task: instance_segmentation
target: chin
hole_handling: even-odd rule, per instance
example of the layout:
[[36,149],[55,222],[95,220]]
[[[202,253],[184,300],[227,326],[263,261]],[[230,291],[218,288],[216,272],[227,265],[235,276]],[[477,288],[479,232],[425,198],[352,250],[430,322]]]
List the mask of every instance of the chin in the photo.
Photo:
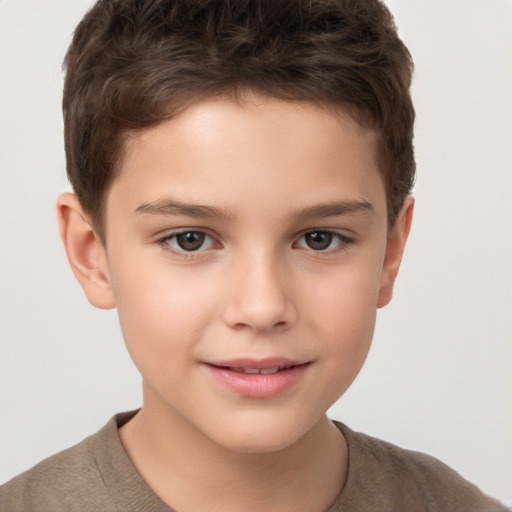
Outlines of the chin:
[[311,430],[307,426],[301,425],[296,422],[289,424],[281,424],[269,421],[268,423],[255,422],[250,425],[230,425],[226,432],[219,433],[218,437],[213,432],[211,437],[218,444],[233,452],[242,454],[268,454],[278,452],[286,449],[292,446],[302,439]]
[[276,453],[286,449],[295,443],[297,439],[292,440],[279,438],[279,439],[261,436],[259,439],[231,439],[229,443],[224,445],[226,448],[235,453],[244,454],[267,454]]

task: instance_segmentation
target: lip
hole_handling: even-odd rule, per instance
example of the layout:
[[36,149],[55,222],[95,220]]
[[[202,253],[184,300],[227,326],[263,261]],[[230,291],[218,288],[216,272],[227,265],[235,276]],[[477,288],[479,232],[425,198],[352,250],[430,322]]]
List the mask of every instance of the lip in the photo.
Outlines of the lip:
[[[310,364],[310,361],[299,361],[286,358],[279,358],[256,359],[244,358],[219,361],[205,362],[204,366],[219,383],[230,390],[243,397],[260,399],[276,397],[295,385],[302,377]],[[271,373],[244,373],[243,370],[264,370],[271,371]],[[278,369],[280,370],[272,373],[272,369]]]
[[296,366],[308,363],[310,361],[304,361],[281,357],[269,357],[260,359],[254,358],[239,358],[227,360],[211,361],[207,361],[206,364],[219,367],[224,367],[254,369],[266,369],[278,367]]

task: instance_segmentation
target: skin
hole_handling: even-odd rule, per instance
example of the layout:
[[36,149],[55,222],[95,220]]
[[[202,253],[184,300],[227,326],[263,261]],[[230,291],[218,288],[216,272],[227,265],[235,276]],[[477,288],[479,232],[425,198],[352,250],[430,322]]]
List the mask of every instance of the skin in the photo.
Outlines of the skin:
[[[344,438],[324,413],[350,386],[364,362],[371,343],[377,309],[389,302],[410,226],[414,201],[408,197],[394,227],[387,227],[385,192],[376,162],[376,134],[352,121],[347,115],[307,103],[287,102],[250,94],[241,105],[222,98],[193,105],[178,117],[128,139],[122,171],[107,193],[106,242],[103,246],[74,195],[65,193],[57,201],[61,232],[72,268],[91,303],[100,308],[117,307],[126,345],[143,378],[144,404],[140,412],[120,430],[121,439],[134,464],[153,490],[168,504],[181,512],[248,510],[326,510],[342,489],[347,470],[347,448]],[[242,396],[213,378],[207,363],[237,358],[263,359],[277,357],[308,363],[297,381],[283,392],[265,399]],[[197,238],[198,231],[207,235],[197,250],[185,251],[176,230]],[[314,237],[332,239],[326,248],[310,245]]]

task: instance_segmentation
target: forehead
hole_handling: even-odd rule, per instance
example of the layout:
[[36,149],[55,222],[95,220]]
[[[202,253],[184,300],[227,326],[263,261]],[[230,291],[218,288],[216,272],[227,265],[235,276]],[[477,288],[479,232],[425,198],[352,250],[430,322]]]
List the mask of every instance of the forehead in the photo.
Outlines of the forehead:
[[[357,123],[346,109],[327,104],[299,101],[286,101],[255,93],[248,92],[234,100],[229,97],[222,96],[197,102],[170,120],[161,123],[147,130],[133,134],[126,141],[125,152],[128,162],[123,168],[129,168],[140,152],[160,144],[171,135],[180,139],[181,144],[176,144],[175,149],[184,149],[183,143],[191,142],[211,145],[210,151],[218,148],[226,154],[230,142],[234,153],[241,143],[245,149],[251,147],[257,150],[260,143],[268,145],[278,145],[285,152],[288,145],[294,145],[300,142],[312,142],[302,147],[304,153],[313,145],[327,145],[333,141],[341,147],[345,141],[350,144],[349,139],[358,139],[365,144],[365,154],[373,158],[377,147],[377,132]],[[296,146],[296,153],[301,153],[301,148]],[[168,144],[166,150],[170,150],[172,145]]]
[[112,196],[135,209],[144,201],[157,201],[162,195],[171,194],[181,200],[198,201],[203,204],[222,203],[223,207],[240,207],[234,204],[243,196],[248,203],[251,198],[268,203],[293,203],[338,200],[341,193],[348,200],[367,200],[366,195],[383,194],[383,187],[377,165],[377,136],[375,132],[358,124],[344,111],[306,102],[290,102],[253,94],[238,102],[225,98],[212,99],[193,105],[176,117],[143,132],[132,135],[126,142],[125,153],[119,176],[114,182],[108,200]]

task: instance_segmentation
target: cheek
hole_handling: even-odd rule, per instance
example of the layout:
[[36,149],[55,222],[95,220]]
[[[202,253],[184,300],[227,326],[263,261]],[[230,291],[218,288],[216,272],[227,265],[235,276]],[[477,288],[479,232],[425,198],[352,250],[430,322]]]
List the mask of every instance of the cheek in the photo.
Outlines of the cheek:
[[343,268],[339,272],[333,273],[321,282],[308,283],[311,299],[308,308],[313,308],[316,312],[315,316],[320,319],[324,329],[331,330],[334,336],[341,328],[346,336],[366,331],[369,326],[372,331],[373,325],[368,326],[367,321],[376,317],[380,272],[376,266]]
[[185,359],[192,359],[194,347],[198,343],[212,313],[211,308],[215,302],[212,298],[207,286],[193,286],[203,281],[197,276],[191,276],[184,272],[176,272],[165,261],[139,267],[132,265],[121,265],[111,273],[121,327],[127,348],[134,362],[144,377],[160,372],[163,377],[168,374],[169,366],[178,364],[179,360],[175,354],[186,355]]
[[375,326],[380,273],[377,266],[351,268],[348,272],[343,269],[332,275],[328,281],[310,286],[311,298],[307,306],[311,314],[307,314],[313,330],[319,334],[318,338],[322,339],[323,343],[319,345],[325,359],[335,377],[335,381],[342,387],[349,385],[358,372],[368,354]]
[[326,410],[332,406],[350,387],[360,371],[367,357],[372,341],[376,318],[375,292],[370,290],[365,286],[360,289],[357,286],[350,288],[350,293],[337,289],[332,289],[324,295],[324,300],[316,301],[317,320],[315,330],[321,334],[317,339],[323,338],[323,344],[317,346],[319,356],[324,363],[322,368],[323,390],[319,400]]

